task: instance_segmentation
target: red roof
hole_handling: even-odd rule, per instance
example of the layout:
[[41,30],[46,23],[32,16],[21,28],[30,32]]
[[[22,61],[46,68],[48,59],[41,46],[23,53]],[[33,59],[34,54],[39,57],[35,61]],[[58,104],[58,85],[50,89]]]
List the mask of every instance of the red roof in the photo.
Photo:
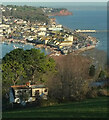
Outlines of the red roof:
[[10,86],[14,88],[17,87],[26,87],[26,85],[13,85],[15,86]]
[[[27,88],[29,86],[27,85],[15,85],[10,87],[14,88]],[[31,88],[36,87],[44,87],[44,85],[31,85],[30,84]]]

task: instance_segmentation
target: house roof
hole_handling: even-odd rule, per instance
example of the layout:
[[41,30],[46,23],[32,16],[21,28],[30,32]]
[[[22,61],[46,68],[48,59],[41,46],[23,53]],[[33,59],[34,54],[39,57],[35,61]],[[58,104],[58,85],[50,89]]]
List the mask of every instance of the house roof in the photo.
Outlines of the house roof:
[[23,85],[19,85],[11,86],[11,88],[18,89],[22,89],[35,88],[45,88],[45,85],[39,84],[41,85],[29,85],[31,86]]

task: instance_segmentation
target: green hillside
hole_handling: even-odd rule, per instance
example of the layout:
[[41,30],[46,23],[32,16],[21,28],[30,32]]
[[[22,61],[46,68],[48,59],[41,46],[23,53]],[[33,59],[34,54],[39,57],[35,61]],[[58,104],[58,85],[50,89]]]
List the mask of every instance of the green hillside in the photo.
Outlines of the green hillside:
[[[5,6],[5,9],[6,11],[2,13],[3,15],[8,17],[9,16],[13,16],[14,18],[18,18],[28,21],[28,20],[32,22],[35,22],[36,20],[40,22],[48,22],[48,18],[44,13],[41,8],[34,7],[30,6],[25,6],[27,5],[24,6],[9,5]],[[11,8],[11,10],[8,9]]]

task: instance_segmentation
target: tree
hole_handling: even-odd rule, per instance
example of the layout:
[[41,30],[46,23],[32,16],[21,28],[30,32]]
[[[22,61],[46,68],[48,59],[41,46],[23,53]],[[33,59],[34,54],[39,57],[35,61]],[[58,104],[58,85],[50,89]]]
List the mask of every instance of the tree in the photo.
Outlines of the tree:
[[89,75],[93,77],[95,75],[95,71],[96,71],[94,64],[93,66],[92,64],[89,70]]
[[57,58],[55,58],[57,65],[57,71],[58,71],[54,77],[48,82],[48,86],[50,94],[50,97],[54,98],[60,101],[65,100],[79,100],[83,99],[86,95],[89,89],[89,84],[90,84],[92,80],[90,78],[89,73],[88,73],[91,62],[91,60],[86,57],[80,56],[81,55],[76,56],[70,55],[66,55],[68,56],[61,56]]
[[31,50],[27,50],[25,55],[24,56],[24,61],[25,61],[24,65],[28,78],[31,79],[32,82],[34,83],[38,81],[42,82],[47,81],[43,79],[43,75],[46,75],[48,72],[56,70],[55,69],[55,62],[51,59],[53,58],[46,58],[48,57],[43,54],[45,53],[41,53],[40,50],[32,49]]
[[99,79],[105,79],[106,77],[106,71],[101,70],[99,74]]
[[26,74],[24,70],[23,65],[18,63],[19,62],[13,61],[11,61],[2,65],[3,79],[3,83],[7,83],[11,85],[15,85],[19,83],[22,83],[22,79],[26,77]]
[[2,66],[3,80],[3,84],[4,88],[8,88],[12,85],[24,84],[29,81],[31,81],[33,85],[34,84],[38,82],[40,82],[41,83],[46,81],[49,74],[53,74],[53,73],[55,70],[55,63],[53,59],[51,58],[46,58],[48,57],[43,54],[45,53],[41,53],[41,51],[36,49],[26,50],[20,49],[16,49],[12,51],[4,56],[2,60]]

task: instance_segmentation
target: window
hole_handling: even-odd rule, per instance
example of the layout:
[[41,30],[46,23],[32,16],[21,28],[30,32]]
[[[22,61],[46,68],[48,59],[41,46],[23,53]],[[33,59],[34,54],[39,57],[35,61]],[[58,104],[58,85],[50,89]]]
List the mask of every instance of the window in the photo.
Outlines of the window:
[[47,89],[45,89],[44,92],[47,92]]
[[39,95],[39,90],[35,90],[35,96]]

